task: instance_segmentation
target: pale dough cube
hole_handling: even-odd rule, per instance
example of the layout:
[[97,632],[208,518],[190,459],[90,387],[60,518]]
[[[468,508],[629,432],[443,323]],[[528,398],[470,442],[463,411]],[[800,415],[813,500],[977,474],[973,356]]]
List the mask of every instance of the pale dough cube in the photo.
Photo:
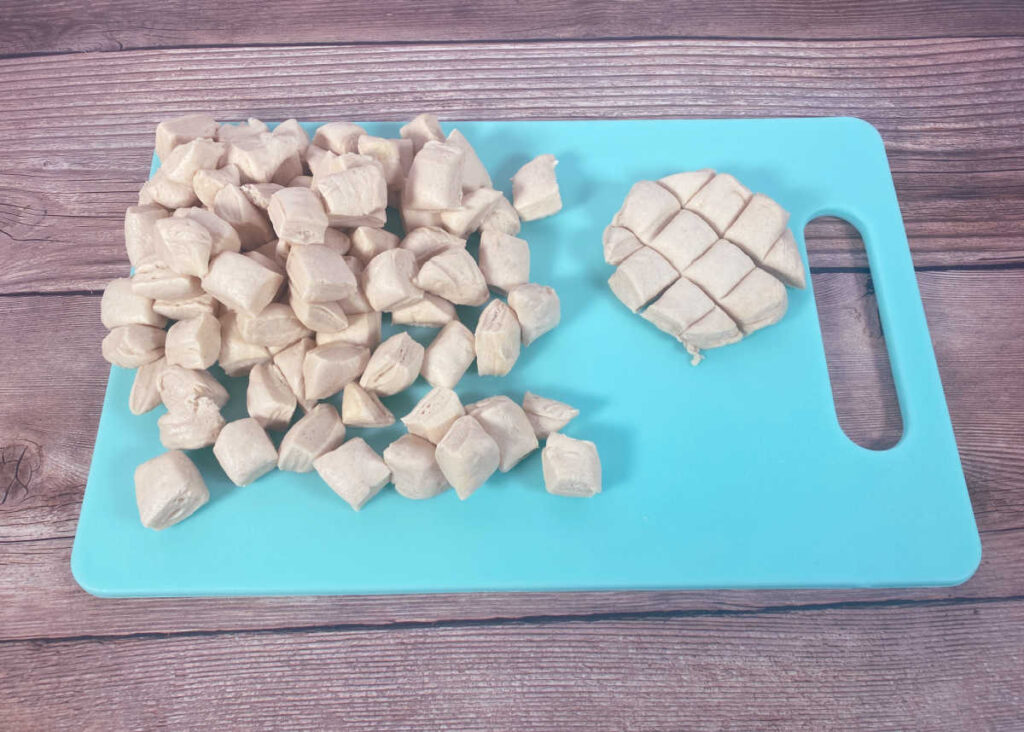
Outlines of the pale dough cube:
[[425,144],[430,141],[444,142],[445,137],[436,116],[428,113],[422,113],[400,128],[400,137],[411,140],[414,152],[418,153]]
[[229,479],[237,486],[246,486],[276,468],[278,458],[277,451],[263,427],[254,418],[244,418],[225,424],[212,448],[215,457]]
[[492,300],[482,312],[474,336],[478,375],[490,375],[503,376],[509,373],[519,357],[521,344],[522,333],[520,325],[513,310],[505,303],[500,300]]
[[194,207],[175,210],[174,217],[192,220],[202,225],[210,235],[211,240],[210,257],[214,256],[223,251],[232,251],[237,252],[241,250],[241,240],[236,230],[229,224],[211,211]]
[[219,141],[231,143],[241,140],[258,138],[260,134],[270,131],[268,126],[257,118],[249,118],[245,123],[229,124],[225,123],[218,128],[216,138]]
[[674,216],[650,242],[650,247],[667,259],[677,271],[682,272],[711,248],[719,238],[713,229],[699,216],[691,211],[684,209]]
[[637,311],[679,278],[679,274],[665,258],[649,247],[644,247],[625,259],[609,279],[609,284],[615,296],[633,312]]
[[312,471],[315,459],[341,445],[344,439],[346,430],[335,408],[325,402],[316,405],[290,428],[281,441],[278,462],[278,469],[287,471],[303,473]]
[[155,227],[157,235],[157,252],[162,261],[171,269],[179,274],[203,277],[208,272],[212,246],[212,238],[208,230],[194,219],[173,216],[157,221]]
[[324,245],[341,255],[347,255],[351,248],[351,239],[346,233],[340,230],[329,227],[325,232],[325,238]]
[[422,398],[410,413],[401,420],[410,433],[436,444],[442,439],[455,421],[466,414],[458,395],[451,389],[443,387],[435,387]]
[[297,296],[294,291],[289,291],[289,303],[296,317],[306,327],[313,331],[322,332],[336,332],[346,329],[349,323],[348,318],[340,304],[336,302],[309,302]]
[[241,189],[252,204],[257,208],[268,212],[273,195],[279,191],[284,190],[284,186],[274,183],[247,183],[240,186]]
[[226,423],[217,404],[208,398],[200,397],[183,403],[181,406],[169,407],[169,411],[157,419],[160,441],[168,449],[200,449],[214,444]]
[[684,333],[682,339],[688,350],[694,357],[693,364],[698,363],[700,359],[699,350],[714,348],[737,342],[742,339],[742,333],[734,320],[718,306],[696,322],[690,325]]
[[257,314],[272,302],[284,281],[284,277],[249,257],[235,252],[222,252],[211,261],[209,273],[202,279],[202,288],[229,308],[239,312]]
[[467,406],[466,410],[492,438],[498,446],[500,455],[499,470],[506,473],[530,453],[539,447],[538,440],[527,414],[521,407],[508,397],[499,395],[482,400]]
[[736,219],[730,226],[723,237],[738,246],[757,262],[762,262],[772,247],[787,228],[789,213],[772,199],[760,193],[755,193]]
[[787,284],[802,289],[806,287],[806,278],[803,259],[791,230],[787,228],[768,252],[762,264],[765,269],[779,277]]
[[473,417],[467,415],[457,419],[437,445],[435,452],[435,458],[445,478],[453,487],[461,500],[465,500],[489,479],[498,468],[500,461],[500,448],[494,440]]
[[391,311],[391,322],[395,325],[407,325],[419,327],[426,327],[439,328],[456,319],[456,311],[453,304],[444,299],[428,293],[420,300],[416,302]]
[[412,499],[426,499],[439,495],[448,489],[449,485],[436,460],[434,444],[415,435],[405,434],[390,444],[382,453],[382,457],[391,472],[391,479],[397,492],[404,497]]
[[473,333],[457,319],[443,327],[425,351],[421,372],[425,380],[434,387],[454,388],[475,359],[475,341]]
[[414,303],[423,298],[423,290],[415,283],[416,265],[414,254],[404,249],[391,249],[382,252],[376,256],[367,264],[362,276],[363,291],[372,308],[378,311],[388,311]]
[[182,451],[174,450],[162,454],[139,465],[134,472],[135,494],[141,522],[146,528],[161,530],[180,522],[191,515],[209,500],[209,491],[198,469]]
[[432,211],[450,210],[459,208],[462,202],[462,170],[464,155],[462,149],[457,146],[431,140],[426,142],[415,156],[406,181],[404,191],[407,195],[404,201],[409,208]]
[[221,168],[214,170],[205,169],[197,171],[192,182],[194,191],[200,202],[208,209],[212,209],[217,194],[225,185],[241,186],[241,177],[237,166],[228,164]]
[[305,153],[306,149],[310,143],[310,138],[301,124],[296,119],[292,118],[277,125],[272,131],[272,135],[276,138],[280,139],[287,143],[292,153],[301,156]]
[[763,270],[755,267],[726,295],[721,298],[721,306],[737,323],[745,334],[749,334],[759,329],[778,322],[784,316],[787,309],[788,299],[786,289],[782,282]]
[[365,129],[353,123],[343,122],[333,122],[322,125],[315,131],[312,144],[337,154],[358,152],[358,141],[361,137],[366,135]]
[[403,228],[407,232],[420,228],[426,227],[443,228],[443,223],[441,219],[441,210],[425,210],[416,208],[411,204],[412,196],[409,186],[405,185],[399,195],[398,207]]
[[248,342],[256,345],[270,347],[285,347],[304,337],[311,336],[312,332],[298,319],[290,306],[284,303],[272,303],[255,315],[244,313],[238,313],[238,325],[243,338]]
[[194,369],[206,369],[216,363],[221,347],[220,324],[218,319],[207,313],[195,318],[175,322],[166,333],[166,356],[168,364]]
[[481,235],[479,250],[479,267],[488,285],[506,293],[515,287],[529,282],[530,268],[530,251],[528,243],[522,239],[493,230],[484,230]]
[[219,319],[221,327],[221,347],[218,359],[219,364],[228,376],[237,376],[245,374],[256,364],[270,360],[270,354],[266,347],[248,343],[242,336],[237,321],[237,314],[230,310],[222,313]]
[[463,194],[461,206],[457,209],[442,211],[441,216],[441,222],[445,229],[457,237],[466,237],[479,229],[483,221],[497,205],[503,197],[502,193],[490,188],[479,188]]
[[643,317],[665,332],[681,341],[687,329],[717,307],[702,289],[683,276],[674,283],[644,311]]
[[169,212],[161,206],[154,204],[130,206],[126,211],[124,222],[124,235],[126,248],[129,260],[133,267],[137,267],[145,263],[153,261],[157,257],[155,224],[159,220],[169,216]]
[[675,196],[664,187],[651,181],[639,181],[632,186],[622,206],[613,220],[613,224],[624,227],[633,232],[642,243],[648,244],[661,229],[680,209],[681,205]]
[[554,167],[559,163],[552,154],[542,154],[521,167],[513,176],[513,206],[522,220],[529,221],[549,216],[561,210],[562,203]]
[[687,207],[703,217],[720,236],[727,230],[747,204],[752,195],[750,190],[745,187],[734,177],[728,174],[718,173],[688,201]]
[[178,412],[192,409],[199,400],[207,400],[213,403],[219,411],[228,401],[229,395],[225,387],[206,370],[190,369],[164,363],[164,366],[156,376],[156,387],[160,399],[167,407],[169,411]]
[[183,185],[192,186],[193,178],[198,170],[205,169],[211,170],[219,168],[224,160],[228,147],[223,143],[214,141],[210,139],[197,138],[174,148],[161,165],[160,170],[170,180]]
[[331,489],[349,504],[357,512],[388,483],[391,477],[391,471],[377,453],[362,438],[353,438],[332,451],[325,454],[314,460],[314,468]]
[[386,427],[394,423],[394,416],[374,393],[365,391],[357,382],[346,383],[342,396],[342,406],[341,417],[344,424],[355,427],[370,428]]
[[285,276],[286,272],[285,268],[278,260],[275,256],[269,256],[261,252],[258,249],[246,252],[242,255],[256,262],[267,269],[274,272],[279,275]]
[[132,289],[135,294],[155,300],[178,301],[188,299],[201,295],[203,291],[198,278],[179,274],[160,264],[154,262],[138,266],[131,278]]
[[364,389],[385,396],[397,394],[412,384],[419,374],[425,353],[423,346],[414,340],[405,331],[389,337],[376,349],[366,365],[359,382]]
[[707,252],[684,271],[685,276],[698,285],[713,298],[719,301],[727,294],[746,276],[755,268],[754,262],[740,249],[726,240],[719,240]]
[[370,304],[366,297],[362,282],[365,267],[361,261],[355,256],[345,256],[344,259],[349,268],[352,272],[357,282],[357,288],[352,294],[338,301],[347,315],[373,312],[374,308]]
[[345,329],[335,332],[317,331],[316,336],[317,345],[339,342],[372,348],[380,344],[382,323],[381,312],[366,312],[365,313],[347,314],[348,325]]
[[190,114],[168,120],[161,121],[156,128],[156,135],[155,146],[157,155],[162,161],[167,159],[174,148],[198,138],[216,138],[219,125],[213,118],[205,114]]
[[105,289],[101,301],[101,321],[105,328],[111,329],[121,326],[136,324],[162,328],[167,322],[166,318],[154,311],[154,301],[134,292],[130,278],[120,278],[111,281]]
[[249,250],[260,246],[274,238],[274,231],[264,212],[254,206],[239,186],[227,184],[218,191],[214,200],[213,212],[233,227],[238,233],[243,249]]
[[559,401],[539,396],[530,392],[526,392],[523,399],[523,408],[538,439],[545,439],[552,433],[560,431],[573,419],[579,415],[579,411],[569,405]]
[[307,411],[314,407],[316,400],[307,399],[305,393],[304,365],[306,354],[316,346],[312,338],[303,338],[273,354],[273,362],[285,379],[300,405]]
[[633,253],[643,247],[642,242],[627,228],[610,224],[603,232],[603,249],[605,261],[611,265],[616,266]]
[[250,371],[246,395],[247,412],[266,430],[283,430],[287,429],[297,405],[296,397],[278,367],[272,363],[262,363],[254,366]]
[[355,229],[352,233],[350,238],[351,244],[350,253],[359,258],[362,262],[367,263],[382,252],[397,248],[400,242],[399,237],[394,234],[383,229],[363,226]]
[[328,225],[327,215],[319,198],[312,190],[301,188],[283,188],[272,194],[267,211],[275,232],[279,238],[294,244],[306,245],[323,243]]
[[371,157],[378,161],[382,167],[389,190],[399,190],[404,183],[405,175],[402,158],[402,143],[407,141],[363,135],[357,139],[357,150],[359,154]]
[[297,175],[289,181],[286,187],[293,187],[308,188],[312,189],[313,185],[313,177],[310,175]]
[[427,260],[420,268],[414,280],[416,285],[426,291],[443,298],[457,305],[469,305],[478,306],[486,302],[489,295],[487,283],[476,261],[468,251],[460,249],[447,249]]
[[455,236],[441,228],[429,226],[424,226],[410,230],[401,242],[400,247],[413,253],[417,262],[421,263],[447,249],[465,249],[467,240]]
[[480,226],[481,230],[492,230],[513,236],[517,235],[521,229],[521,221],[518,213],[509,200],[503,195],[489,214],[485,217]]
[[303,364],[303,374],[305,389],[305,399],[312,400],[326,398],[341,391],[345,385],[356,379],[362,374],[370,359],[370,352],[368,348],[342,343],[333,343],[313,348],[307,352]]
[[365,226],[383,227],[386,222],[387,184],[380,165],[367,165],[353,168],[328,175],[316,183],[318,190],[325,201],[330,227],[350,227]]
[[542,466],[546,489],[551,494],[573,497],[591,497],[601,492],[601,465],[596,445],[592,442],[576,439],[557,433],[551,433],[548,438],[545,446],[542,451]]
[[554,288],[534,283],[529,283],[513,288],[508,295],[508,304],[514,312],[521,328],[523,345],[528,346],[537,339],[557,326],[560,321],[560,301]]
[[[293,146],[290,142],[267,132],[261,132],[254,135],[232,140],[227,153],[227,162],[238,167],[243,183],[270,183],[283,165],[294,155]],[[293,164],[287,170],[288,175],[283,177],[289,179],[301,171],[301,162],[297,172]]]
[[446,142],[459,148],[463,151],[462,188],[464,192],[485,188],[493,188],[492,180],[486,168],[469,142],[459,130],[453,129],[448,136]]
[[102,342],[102,353],[105,360],[112,364],[126,368],[137,368],[163,357],[166,333],[161,329],[150,326],[134,324],[116,327],[109,332]]
[[160,374],[166,366],[166,358],[162,358],[138,368],[134,379],[129,398],[129,408],[133,415],[139,415],[149,412],[161,403],[161,399],[157,383]]
[[209,314],[215,317],[219,315],[220,305],[212,296],[204,292],[196,296],[181,300],[154,300],[152,309],[157,313],[171,320],[183,320],[196,317],[205,314]]
[[704,169],[696,171],[690,171],[678,173],[659,179],[658,183],[674,194],[681,205],[685,206],[696,193],[715,175],[715,171],[711,169]]
[[357,289],[356,277],[343,256],[336,251],[324,245],[312,244],[292,247],[288,254],[286,267],[290,290],[298,297],[309,302],[327,302],[338,301],[354,294]]
[[192,206],[198,201],[192,185],[179,183],[171,180],[159,170],[154,176],[145,182],[139,192],[138,204],[143,205],[156,203],[165,208],[171,209]]

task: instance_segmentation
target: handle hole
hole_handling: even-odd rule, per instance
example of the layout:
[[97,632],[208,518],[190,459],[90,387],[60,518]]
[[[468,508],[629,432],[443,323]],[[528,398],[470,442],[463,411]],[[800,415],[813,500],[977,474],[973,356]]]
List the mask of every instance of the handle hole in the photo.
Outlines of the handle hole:
[[[856,444],[872,450],[886,450],[898,443],[903,433],[903,422],[870,272],[858,270],[844,271],[812,271],[811,275],[837,418],[845,435]],[[849,222],[835,216],[821,216],[809,222],[805,228],[805,241],[811,261],[827,252],[842,251],[860,263],[868,261],[860,232]]]

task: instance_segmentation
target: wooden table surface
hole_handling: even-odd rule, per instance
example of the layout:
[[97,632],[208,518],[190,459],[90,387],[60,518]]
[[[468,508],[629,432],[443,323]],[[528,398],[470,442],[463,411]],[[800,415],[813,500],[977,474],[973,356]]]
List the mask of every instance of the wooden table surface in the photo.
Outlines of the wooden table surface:
[[[394,2],[206,3],[142,0],[6,0],[0,7],[0,550],[0,726],[8,729],[200,727],[450,728],[464,730],[784,728],[1020,729],[1024,724],[1024,8],[1020,2],[866,0],[836,4],[776,0],[665,2]],[[69,557],[108,370],[100,355],[99,293],[106,281],[125,272],[121,217],[147,174],[155,122],[196,109],[222,118],[403,119],[429,109],[448,119],[638,118],[857,115],[879,127],[887,147],[985,553],[978,574],[961,587],[917,590],[516,594],[384,597],[105,601],[79,590],[69,572]],[[810,258],[839,410],[848,433],[864,445],[891,445],[901,431],[864,253],[846,226],[823,221],[808,228]]]

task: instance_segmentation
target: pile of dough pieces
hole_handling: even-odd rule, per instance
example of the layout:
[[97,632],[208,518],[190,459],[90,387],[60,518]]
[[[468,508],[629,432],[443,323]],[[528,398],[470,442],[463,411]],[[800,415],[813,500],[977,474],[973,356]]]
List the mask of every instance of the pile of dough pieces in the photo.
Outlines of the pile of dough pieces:
[[[566,404],[527,393],[521,405],[502,395],[463,405],[454,388],[475,359],[479,375],[505,376],[525,347],[559,324],[560,302],[553,288],[530,282],[530,247],[518,236],[521,222],[556,214],[562,207],[552,155],[540,155],[513,176],[513,202],[498,191],[471,145],[457,129],[445,136],[435,116],[422,114],[403,127],[399,139],[376,138],[354,123],[326,123],[311,139],[294,119],[270,129],[257,119],[231,126],[197,113],[160,123],[155,146],[162,163],[125,216],[125,239],[133,275],[110,283],[102,297],[103,356],[114,365],[137,369],[129,406],[135,415],[166,405],[157,423],[165,453],[139,466],[134,476],[141,523],[158,530],[183,520],[210,497],[199,470],[184,452],[209,446],[231,482],[243,487],[274,469],[316,473],[357,511],[390,481],[402,496],[427,499],[451,487],[465,500],[497,470],[508,471],[546,439],[541,461],[547,490],[558,495],[589,496],[600,491],[600,465],[594,444],[557,433],[579,412]],[[421,375],[433,388],[402,421],[408,431],[379,455],[361,438],[345,439],[346,427],[386,427],[396,419],[380,399],[404,391]],[[230,376],[247,376],[247,417],[227,424],[221,413],[229,394],[208,370],[216,363]],[[382,313],[395,324],[439,329],[426,349],[403,330],[381,342]],[[460,322],[454,306],[484,306],[474,333]],[[385,230],[388,206],[399,210],[405,238]],[[479,258],[466,251],[467,236],[480,231]],[[323,401],[341,392],[341,411]],[[278,449],[266,431],[285,431]]]
[[618,268],[608,281],[613,293],[634,313],[644,308],[642,316],[680,341],[691,355],[694,366],[702,359],[700,351],[735,343],[754,331],[779,321],[786,312],[788,301],[785,285],[805,288],[804,263],[788,223],[789,214],[770,197],[750,191],[733,176],[707,169],[674,174],[656,181],[641,181],[634,184],[603,236],[604,260]]

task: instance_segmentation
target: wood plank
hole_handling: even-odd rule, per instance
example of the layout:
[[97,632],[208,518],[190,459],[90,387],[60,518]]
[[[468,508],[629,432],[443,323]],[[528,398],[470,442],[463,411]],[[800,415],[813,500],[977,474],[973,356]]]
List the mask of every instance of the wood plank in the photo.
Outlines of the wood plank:
[[386,9],[365,0],[340,4],[315,0],[262,7],[257,15],[241,0],[190,6],[187,12],[176,12],[153,0],[124,0],[97,2],[57,0],[10,0],[0,12],[0,55],[50,52],[111,51],[157,47],[306,43],[339,43],[669,37],[824,39],[1004,36],[1024,33],[1024,14],[1020,5],[1009,0],[988,0],[984,2],[899,0],[887,3],[857,0],[836,7],[805,0],[765,3],[752,0],[730,3],[727,8],[712,0],[690,0],[685,3],[620,3],[604,0],[583,5],[567,0],[524,4],[478,3],[438,0],[427,5],[406,0],[389,3]]
[[440,729],[763,729],[768,728],[835,729],[864,728],[949,730],[1018,728],[1024,721],[1020,688],[1020,650],[1024,645],[1024,602],[1018,600],[946,605],[688,616],[655,621],[615,618],[597,622],[552,622],[276,633],[233,633],[227,635],[4,643],[0,648],[0,683],[4,689],[5,723],[15,728],[188,728],[218,726],[228,720],[232,728]]
[[[148,173],[153,127],[162,118],[203,107],[221,118],[403,119],[430,108],[449,119],[623,118],[859,115],[879,127],[886,141],[916,262],[920,266],[1024,263],[1024,85],[1018,72],[1024,59],[1024,38],[833,43],[708,41],[686,42],[471,44],[294,48],[191,49],[9,59],[0,62],[0,93],[19,102],[0,119],[0,256],[6,265],[0,275],[0,293],[95,290],[125,269],[120,217]],[[836,236],[820,239],[811,264],[822,267],[865,266],[864,256]]]
[[[174,631],[431,620],[704,609],[729,609],[905,599],[985,598],[1024,594],[1024,562],[1020,561],[1024,508],[1018,496],[1024,464],[1020,449],[1024,382],[1016,378],[1024,353],[1020,293],[1024,287],[1024,270],[919,273],[919,279],[972,498],[984,536],[985,559],[977,576],[963,587],[914,591],[719,593],[586,593],[387,598],[320,598],[204,601],[154,600],[114,603],[91,598],[75,586],[67,564],[107,373],[97,349],[103,330],[97,319],[98,298],[89,296],[20,296],[0,298],[0,317],[8,334],[17,334],[16,347],[0,347],[0,444],[7,446],[33,441],[41,447],[40,467],[31,477],[27,497],[18,494],[0,506],[0,639],[139,632],[143,629]],[[814,285],[823,305],[822,323],[831,334],[830,354],[842,375],[835,391],[852,433],[868,440],[887,433],[893,413],[876,414],[866,407],[865,397],[876,385],[880,333],[870,322],[871,299],[865,274],[824,272],[814,275]],[[874,343],[867,356],[852,348],[866,341]]]

